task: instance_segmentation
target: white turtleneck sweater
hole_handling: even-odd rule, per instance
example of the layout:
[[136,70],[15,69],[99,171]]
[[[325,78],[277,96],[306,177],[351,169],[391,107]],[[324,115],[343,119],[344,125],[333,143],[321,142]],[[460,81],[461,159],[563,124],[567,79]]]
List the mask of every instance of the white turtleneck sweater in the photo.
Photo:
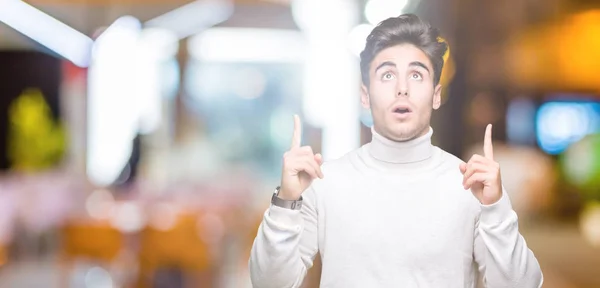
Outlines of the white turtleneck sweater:
[[338,159],[327,162],[321,167],[325,178],[315,180],[303,194],[303,206],[300,211],[271,206],[265,213],[252,249],[249,265],[253,286],[257,288],[276,288],[299,287],[319,251],[322,259],[321,288],[419,287],[476,287],[479,274],[483,276],[485,287],[541,287],[543,278],[539,264],[519,232],[517,218],[506,192],[497,203],[483,206],[469,190],[463,188],[458,158],[431,144],[432,128],[429,133],[412,141],[400,143],[389,140],[373,131],[372,141]]

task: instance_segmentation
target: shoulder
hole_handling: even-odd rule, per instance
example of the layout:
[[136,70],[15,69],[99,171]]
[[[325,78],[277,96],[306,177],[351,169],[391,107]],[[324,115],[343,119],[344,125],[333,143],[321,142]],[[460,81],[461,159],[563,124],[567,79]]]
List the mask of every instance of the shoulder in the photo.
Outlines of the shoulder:
[[453,165],[455,164],[457,166],[464,161],[455,155],[448,152],[436,146],[436,148],[440,150],[443,155],[443,158],[446,163],[446,164]]
[[321,165],[321,169],[323,173],[324,179],[315,179],[311,185],[313,189],[317,191],[325,189],[330,186],[338,186],[346,182],[349,176],[356,173],[355,164],[354,160],[360,152],[361,148],[357,148],[352,150],[340,157],[332,159],[328,159]]
[[444,174],[448,173],[455,176],[459,176],[462,177],[462,173],[461,175],[459,168],[459,165],[464,162],[464,161],[453,154],[450,153],[436,146],[435,149],[440,150],[437,152],[441,154],[440,161],[441,161],[440,165]]
[[473,196],[471,192],[467,190],[465,191],[462,184],[463,180],[463,175],[459,169],[459,165],[465,161],[452,154],[439,148],[443,155],[442,159],[443,165],[442,163],[443,169],[438,177],[442,177],[441,182],[445,183],[449,190],[453,193],[462,197],[456,197],[457,201],[459,198],[461,202],[474,212],[479,211],[480,206],[478,200]]
[[357,157],[363,147],[359,147],[352,150],[348,152],[342,156],[338,158],[330,159],[326,160],[322,165],[322,170],[324,174],[327,173],[335,175],[345,174],[354,167],[353,160]]

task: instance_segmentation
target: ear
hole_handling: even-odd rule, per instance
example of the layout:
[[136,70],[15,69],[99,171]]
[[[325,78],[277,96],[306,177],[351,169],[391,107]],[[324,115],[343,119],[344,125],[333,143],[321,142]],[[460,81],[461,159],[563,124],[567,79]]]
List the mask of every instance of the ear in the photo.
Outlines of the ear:
[[370,99],[368,91],[368,89],[363,83],[361,86],[361,103],[362,107],[366,109],[370,109]]
[[441,84],[438,84],[435,88],[433,96],[432,106],[434,110],[436,110],[440,107],[441,103],[441,94],[442,88]]

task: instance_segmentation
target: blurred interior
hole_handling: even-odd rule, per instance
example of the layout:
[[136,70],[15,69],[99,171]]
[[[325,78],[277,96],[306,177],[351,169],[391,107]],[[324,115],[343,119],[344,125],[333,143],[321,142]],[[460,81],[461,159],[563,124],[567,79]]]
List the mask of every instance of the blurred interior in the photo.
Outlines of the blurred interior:
[[[502,166],[504,184],[519,215],[521,231],[543,267],[545,287],[582,288],[600,287],[600,31],[600,1],[588,0],[516,0],[494,1],[456,0],[77,0],[0,0],[0,259],[0,287],[251,287],[247,271],[248,256],[257,228],[279,178],[282,154],[288,149],[293,126],[292,115],[298,113],[303,121],[303,143],[332,160],[370,140],[370,114],[359,106],[359,54],[373,25],[388,17],[411,11],[438,27],[451,46],[443,73],[443,106],[433,115],[434,144],[464,159],[481,152],[485,124],[493,123],[495,156]],[[303,286],[318,287],[320,270],[318,259]]]

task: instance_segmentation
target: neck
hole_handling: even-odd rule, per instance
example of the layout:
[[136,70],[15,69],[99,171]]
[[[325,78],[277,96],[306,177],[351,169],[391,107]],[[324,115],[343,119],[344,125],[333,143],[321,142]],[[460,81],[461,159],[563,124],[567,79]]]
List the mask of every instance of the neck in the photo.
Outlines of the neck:
[[372,140],[368,150],[370,155],[377,160],[390,163],[397,163],[399,164],[420,162],[429,159],[433,153],[433,147],[431,141],[431,137],[433,133],[433,129],[430,127],[426,134],[411,140],[400,142],[391,140],[376,132],[374,128],[371,128],[372,134]]

